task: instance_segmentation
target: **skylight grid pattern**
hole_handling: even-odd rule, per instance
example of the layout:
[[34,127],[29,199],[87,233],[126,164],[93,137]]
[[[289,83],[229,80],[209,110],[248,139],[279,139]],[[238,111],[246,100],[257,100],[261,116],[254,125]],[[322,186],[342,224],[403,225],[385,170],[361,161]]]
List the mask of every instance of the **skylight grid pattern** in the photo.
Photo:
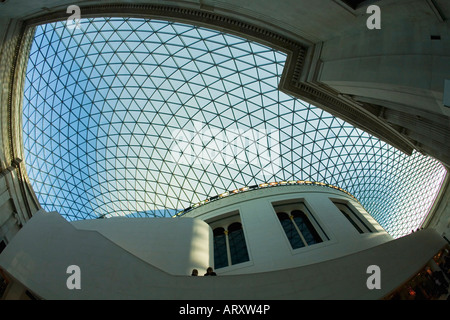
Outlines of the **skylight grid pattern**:
[[271,181],[296,180],[318,181],[338,186],[353,194],[392,236],[401,236],[418,227],[430,208],[445,176],[445,168],[436,161],[415,152],[410,158],[394,148],[313,106],[278,91],[278,85],[286,58],[284,53],[230,34],[179,23],[131,18],[96,18],[82,20],[80,29],[68,29],[64,21],[38,26],[32,46],[26,77],[23,120],[25,160],[30,181],[42,206],[49,211],[57,211],[69,220],[116,216],[171,216],[195,203],[230,190]]

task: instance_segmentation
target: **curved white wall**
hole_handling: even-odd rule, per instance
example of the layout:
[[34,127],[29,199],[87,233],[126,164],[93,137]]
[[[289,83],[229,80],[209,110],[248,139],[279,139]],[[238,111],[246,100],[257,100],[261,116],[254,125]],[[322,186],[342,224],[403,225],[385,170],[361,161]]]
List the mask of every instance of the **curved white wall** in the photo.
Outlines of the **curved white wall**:
[[[195,217],[210,223],[216,219],[229,213],[239,211],[247,246],[250,261],[222,268],[215,270],[219,274],[235,274],[263,272],[303,266],[333,259],[347,255],[379,245],[393,239],[364,209],[360,204],[351,197],[339,191],[325,187],[301,185],[285,186],[269,187],[237,194],[212,202],[188,212],[181,218]],[[293,250],[271,203],[288,200],[298,200],[303,202],[317,221],[329,239],[314,245]],[[360,234],[332,202],[336,200],[347,202],[363,216],[370,225],[373,232]],[[211,226],[216,227],[221,222],[216,222]],[[230,222],[224,219],[224,226]]]
[[[387,295],[414,275],[447,243],[434,230],[423,230],[393,241],[389,241],[381,245],[320,263],[277,271],[247,274],[212,277],[193,277],[186,275],[172,275],[140,259],[96,231],[79,230],[56,213],[38,212],[23,228],[0,255],[0,269],[13,283],[18,283],[43,299],[164,299],[168,300],[211,299],[221,300],[300,299],[379,299]],[[380,290],[371,290],[365,285],[368,278],[367,267],[376,264],[382,271]],[[70,289],[67,285],[70,275],[66,270],[71,265],[79,265],[80,289]],[[12,299],[15,293],[10,290],[5,293]]]
[[208,225],[198,219],[150,218],[137,218],[116,217],[107,219],[91,220],[85,220],[70,222],[77,230],[85,230],[96,231],[127,251],[148,263],[172,275],[191,275],[192,269],[196,268],[202,271],[213,263],[212,233]]

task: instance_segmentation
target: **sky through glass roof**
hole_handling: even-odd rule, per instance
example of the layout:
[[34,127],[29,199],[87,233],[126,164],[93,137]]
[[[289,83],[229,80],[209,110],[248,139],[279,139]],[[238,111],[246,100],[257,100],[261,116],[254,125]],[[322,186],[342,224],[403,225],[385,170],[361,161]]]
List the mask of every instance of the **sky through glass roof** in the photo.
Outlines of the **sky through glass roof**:
[[380,140],[309,104],[278,91],[278,85],[286,58],[285,54],[265,46],[230,34],[180,23],[132,18],[97,18],[81,20],[81,28],[69,29],[63,21],[37,27],[31,50],[26,77],[23,120],[25,160],[30,181],[42,206],[48,211],[57,211],[69,221],[114,216],[171,216],[195,203],[225,191],[265,182],[288,180],[312,180],[339,186],[354,195],[374,218],[396,238],[417,228],[428,213],[445,176],[445,169],[439,162],[416,152],[408,156]]

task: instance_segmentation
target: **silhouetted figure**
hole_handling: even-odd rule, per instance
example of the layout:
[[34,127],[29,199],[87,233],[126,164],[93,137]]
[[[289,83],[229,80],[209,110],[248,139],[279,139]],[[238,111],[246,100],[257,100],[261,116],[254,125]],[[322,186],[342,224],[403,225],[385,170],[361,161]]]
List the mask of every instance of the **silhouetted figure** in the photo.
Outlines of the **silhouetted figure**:
[[198,276],[198,270],[197,269],[193,269],[191,275],[192,276]]
[[207,272],[203,275],[206,276],[214,276],[218,275],[214,272],[212,267],[208,267],[207,270]]

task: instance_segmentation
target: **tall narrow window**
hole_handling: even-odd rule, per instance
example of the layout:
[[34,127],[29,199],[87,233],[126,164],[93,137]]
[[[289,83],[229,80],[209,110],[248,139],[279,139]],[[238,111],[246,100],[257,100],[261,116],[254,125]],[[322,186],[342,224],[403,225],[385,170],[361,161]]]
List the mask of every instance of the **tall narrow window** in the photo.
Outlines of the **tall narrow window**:
[[213,230],[214,242],[214,263],[215,269],[221,268],[227,266],[228,264],[228,255],[227,250],[226,237],[224,228],[219,227]]
[[353,226],[360,234],[373,232],[372,231],[372,230],[369,226],[368,222],[356,212],[348,205],[346,203],[334,202],[334,203],[338,208],[343,215]]
[[232,224],[228,227],[228,236],[230,251],[231,260],[231,264],[236,264],[244,262],[249,260],[248,252],[241,223],[236,222]]

